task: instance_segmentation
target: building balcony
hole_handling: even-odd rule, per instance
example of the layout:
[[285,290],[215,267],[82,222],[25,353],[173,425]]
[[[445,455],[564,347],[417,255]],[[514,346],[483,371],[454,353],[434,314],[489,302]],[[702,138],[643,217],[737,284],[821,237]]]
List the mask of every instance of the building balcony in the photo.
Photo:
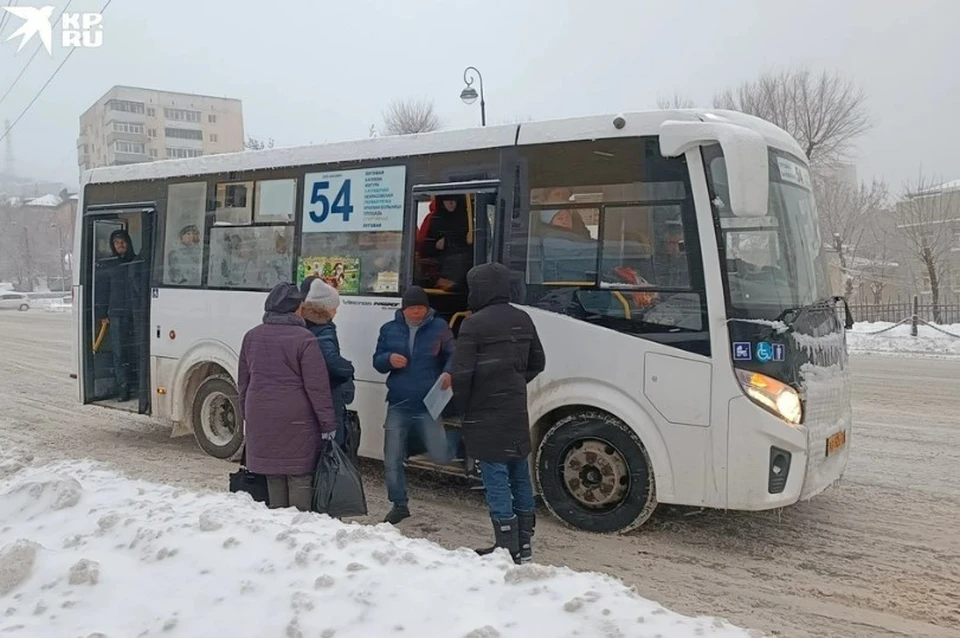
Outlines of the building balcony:
[[149,162],[153,159],[147,154],[115,152],[111,154],[110,165],[121,165]]
[[137,133],[121,132],[110,129],[106,132],[105,139],[108,145],[113,145],[115,141],[124,141],[136,143],[141,143],[145,144],[151,141],[146,132],[146,130],[142,133]]
[[126,111],[120,111],[107,109],[104,113],[104,118],[103,120],[107,129],[111,129],[113,121],[122,122],[128,122],[132,123],[145,124],[147,118],[145,113],[134,113]]

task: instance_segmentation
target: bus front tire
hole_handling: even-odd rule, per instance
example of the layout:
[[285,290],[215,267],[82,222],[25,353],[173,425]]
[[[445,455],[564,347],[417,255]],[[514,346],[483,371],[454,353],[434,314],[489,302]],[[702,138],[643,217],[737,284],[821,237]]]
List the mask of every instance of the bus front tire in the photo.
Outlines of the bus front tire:
[[608,414],[595,411],[583,411],[564,417],[551,427],[540,443],[537,456],[537,478],[541,496],[546,506],[557,518],[570,527],[594,533],[624,533],[639,527],[649,519],[657,505],[654,475],[649,456],[636,433],[623,422]]
[[232,381],[228,377],[219,376],[207,378],[200,386],[193,401],[192,412],[193,429],[196,440],[203,451],[211,456],[221,459],[230,459],[234,457],[243,443],[243,429],[239,414],[239,406],[238,393]]

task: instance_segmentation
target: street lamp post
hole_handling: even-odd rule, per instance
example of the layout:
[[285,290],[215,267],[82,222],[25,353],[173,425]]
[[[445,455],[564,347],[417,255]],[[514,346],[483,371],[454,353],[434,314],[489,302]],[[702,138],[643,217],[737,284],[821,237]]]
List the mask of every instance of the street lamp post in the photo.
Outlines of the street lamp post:
[[[472,66],[468,66],[464,72],[464,81],[466,85],[461,94],[461,99],[468,105],[472,104],[478,99],[478,91],[472,87],[474,79],[479,80],[479,95],[481,110],[481,118],[482,126],[486,125],[485,110],[485,104],[482,75],[480,74],[479,70]],[[470,78],[470,72],[472,71],[476,78]]]

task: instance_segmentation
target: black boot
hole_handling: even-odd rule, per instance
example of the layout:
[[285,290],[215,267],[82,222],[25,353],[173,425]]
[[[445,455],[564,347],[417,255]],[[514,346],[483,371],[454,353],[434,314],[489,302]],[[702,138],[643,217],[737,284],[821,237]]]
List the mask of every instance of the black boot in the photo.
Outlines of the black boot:
[[532,562],[532,539],[535,533],[536,515],[532,510],[531,512],[517,512],[517,519],[520,563],[524,564]]
[[486,548],[474,550],[480,555],[486,555],[494,551],[499,548],[507,549],[516,564],[520,564],[520,548],[518,532],[517,515],[508,519],[498,520],[492,520],[495,538],[495,545],[491,548]]
[[393,506],[384,519],[384,522],[389,524],[396,525],[403,520],[411,516],[408,506],[404,505],[393,505]]

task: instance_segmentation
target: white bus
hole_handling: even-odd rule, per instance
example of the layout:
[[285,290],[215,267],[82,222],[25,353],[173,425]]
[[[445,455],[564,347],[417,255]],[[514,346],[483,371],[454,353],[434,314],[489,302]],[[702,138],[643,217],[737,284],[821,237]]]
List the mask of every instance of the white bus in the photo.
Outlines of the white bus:
[[[241,336],[261,319],[266,292],[276,283],[318,274],[339,286],[343,302],[336,320],[343,352],[356,365],[356,410],[362,426],[361,456],[381,459],[386,379],[371,366],[378,328],[394,317],[406,285],[424,285],[436,310],[456,330],[468,310],[460,276],[473,264],[497,260],[516,274],[515,303],[532,315],[547,353],[546,371],[528,387],[537,490],[548,508],[567,525],[597,532],[624,532],[645,523],[659,503],[756,511],[781,507],[815,496],[842,477],[850,449],[851,411],[843,300],[830,296],[805,155],[792,137],[763,120],[727,111],[677,110],[590,117],[98,168],[84,174],[75,250],[83,258],[73,284],[80,401],[147,414],[173,422],[175,433],[194,433],[201,448],[217,458],[236,458],[242,443],[235,382]],[[118,402],[109,343],[102,327],[104,273],[112,266],[108,235],[118,227],[128,230],[145,275],[136,300],[138,383],[128,403]],[[454,214],[466,215],[466,258],[439,261],[419,253],[417,234],[434,202],[453,196],[463,204]],[[454,469],[468,473],[469,458]]]

